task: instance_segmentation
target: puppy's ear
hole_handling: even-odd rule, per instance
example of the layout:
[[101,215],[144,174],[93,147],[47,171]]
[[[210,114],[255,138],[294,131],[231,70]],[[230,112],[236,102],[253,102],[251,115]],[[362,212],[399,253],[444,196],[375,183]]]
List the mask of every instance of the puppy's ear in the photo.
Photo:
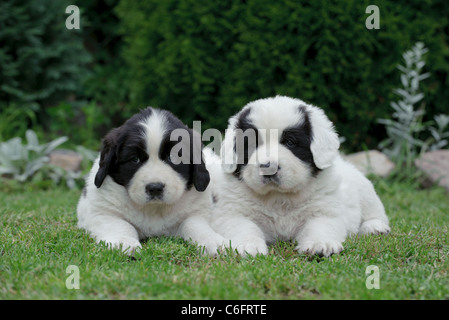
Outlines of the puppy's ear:
[[193,130],[189,129],[192,138],[191,142],[192,144],[191,161],[193,168],[193,178],[192,180],[196,190],[201,192],[205,191],[210,181],[210,175],[206,167],[202,150],[203,146],[201,142],[201,138],[200,134]]
[[330,167],[333,161],[338,154],[338,151],[340,144],[338,136],[331,122],[320,108],[312,106],[308,109],[309,112],[313,135],[311,145],[310,147],[315,165],[320,169],[324,169]]
[[196,190],[201,192],[205,191],[208,186],[210,182],[210,175],[207,169],[204,161],[202,156],[201,163],[199,164],[193,164],[193,186],[194,184]]
[[99,168],[95,177],[94,182],[97,188],[100,188],[104,180],[108,174],[110,169],[115,163],[117,159],[117,152],[119,141],[120,127],[112,130],[105,137],[102,142],[102,147],[99,164]]
[[222,143],[221,150],[220,150],[222,165],[224,172],[229,173],[234,173],[237,168],[237,164],[236,145],[235,147],[236,140],[236,136],[234,126],[235,128],[235,117],[230,119],[228,129],[226,129],[224,140]]

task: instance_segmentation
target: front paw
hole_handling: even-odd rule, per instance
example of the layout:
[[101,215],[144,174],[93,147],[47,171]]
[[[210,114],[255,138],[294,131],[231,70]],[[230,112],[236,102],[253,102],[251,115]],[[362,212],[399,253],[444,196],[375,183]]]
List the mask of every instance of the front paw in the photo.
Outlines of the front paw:
[[215,256],[220,252],[221,252],[226,243],[229,243],[229,240],[227,240],[219,235],[214,235],[216,236],[210,237],[206,240],[201,241],[195,243],[204,249],[204,252],[211,256]]
[[326,241],[305,241],[299,244],[296,248],[298,252],[312,255],[316,254],[322,256],[328,257],[334,254],[340,253],[343,249],[342,245],[339,241],[333,240],[328,240]]
[[373,234],[377,235],[382,234],[387,234],[390,232],[390,228],[387,223],[379,219],[372,219],[366,221],[362,223],[359,230],[359,234],[363,235],[368,234]]
[[243,256],[249,255],[254,256],[258,254],[268,255],[268,248],[266,243],[264,239],[257,237],[247,237],[245,238],[240,238],[231,240],[231,248],[236,249],[239,254]]
[[133,238],[129,237],[121,237],[117,238],[113,238],[105,239],[103,240],[108,247],[108,248],[113,249],[121,249],[123,253],[124,253],[131,256],[138,252],[142,247],[139,241]]

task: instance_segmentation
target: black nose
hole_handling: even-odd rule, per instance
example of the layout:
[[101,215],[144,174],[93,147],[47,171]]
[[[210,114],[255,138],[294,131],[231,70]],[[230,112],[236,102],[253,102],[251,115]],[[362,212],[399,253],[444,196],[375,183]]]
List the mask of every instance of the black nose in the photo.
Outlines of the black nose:
[[271,162],[266,162],[268,163],[260,164],[260,168],[269,168],[271,164]]
[[161,198],[164,190],[165,184],[161,183],[150,183],[146,185],[145,189],[147,194],[153,198]]
[[[271,166],[271,162],[266,162],[268,163],[259,164],[259,167],[262,169],[270,168]],[[280,169],[280,168],[279,164],[276,171],[269,174],[268,175],[264,174],[262,175],[267,176],[276,175],[278,170]],[[273,166],[277,165],[274,162]]]

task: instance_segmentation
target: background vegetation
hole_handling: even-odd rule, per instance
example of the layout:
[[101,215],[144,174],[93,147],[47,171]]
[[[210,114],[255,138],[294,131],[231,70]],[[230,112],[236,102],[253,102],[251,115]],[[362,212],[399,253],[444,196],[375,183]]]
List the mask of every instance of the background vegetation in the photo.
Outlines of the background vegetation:
[[81,0],[77,2],[81,12],[81,30],[66,30],[65,25],[67,1],[36,1],[4,0],[0,5],[0,118],[9,120],[0,122],[1,140],[24,134],[27,126],[50,138],[75,132],[70,139],[72,143],[98,148],[100,139],[111,127],[119,125],[131,114],[148,105],[170,109],[189,124],[193,120],[202,120],[204,129],[211,127],[224,129],[229,116],[253,99],[280,94],[295,96],[324,108],[335,123],[340,134],[346,137],[345,149],[360,150],[360,146],[375,147],[386,135],[385,128],[375,120],[391,114],[389,103],[394,97],[392,91],[400,80],[396,66],[401,60],[401,55],[417,41],[423,42],[428,49],[426,71],[432,76],[421,85],[428,119],[447,110],[449,98],[449,18],[449,4],[446,0],[376,1],[380,11],[380,30],[367,30],[365,26],[367,1],[308,1],[230,0],[222,1],[188,0],[145,1],[129,0]]

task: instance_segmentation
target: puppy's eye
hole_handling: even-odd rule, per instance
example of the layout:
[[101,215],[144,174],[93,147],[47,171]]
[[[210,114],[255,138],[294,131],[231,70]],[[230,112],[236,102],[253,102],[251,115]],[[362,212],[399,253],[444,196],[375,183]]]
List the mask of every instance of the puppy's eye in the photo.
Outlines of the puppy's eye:
[[296,142],[292,139],[286,139],[284,143],[287,147],[294,147],[296,146]]
[[134,157],[129,161],[135,164],[137,164],[141,162],[140,158],[136,156],[137,157]]

